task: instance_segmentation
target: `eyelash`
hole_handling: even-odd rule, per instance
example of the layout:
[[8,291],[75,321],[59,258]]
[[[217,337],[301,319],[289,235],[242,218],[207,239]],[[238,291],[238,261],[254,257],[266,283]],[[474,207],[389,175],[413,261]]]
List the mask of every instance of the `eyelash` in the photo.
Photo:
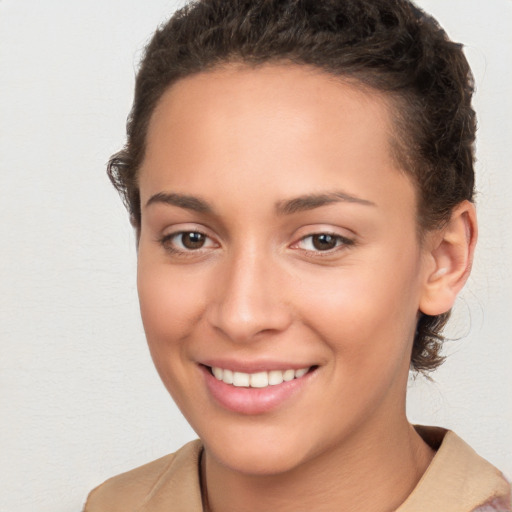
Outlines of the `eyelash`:
[[302,242],[309,239],[313,240],[314,237],[323,236],[328,236],[333,238],[336,242],[335,247],[325,250],[319,250],[303,249],[307,255],[313,255],[316,257],[324,257],[331,256],[339,251],[344,249],[355,244],[354,240],[335,233],[320,231],[322,232],[313,233],[303,237],[293,245],[296,246]]
[[193,234],[196,235],[202,235],[207,240],[213,240],[207,234],[201,231],[197,230],[190,230],[188,231],[180,231],[164,235],[158,241],[163,248],[168,252],[180,256],[184,256],[193,255],[194,253],[198,253],[204,248],[202,247],[195,249],[184,249],[173,247],[171,244],[172,240],[180,236]]
[[[332,237],[336,243],[335,247],[325,250],[302,249],[303,253],[309,256],[318,257],[328,257],[355,244],[354,240],[335,233],[320,231],[321,232],[312,233],[303,237],[290,247],[297,248],[300,244],[309,239],[313,240],[313,237],[326,236]],[[198,230],[192,230],[188,231],[180,231],[164,235],[158,241],[161,246],[170,254],[180,257],[189,257],[203,253],[205,249],[211,248],[202,246],[196,249],[186,249],[177,248],[171,244],[172,240],[180,236],[193,234],[205,237],[205,241],[213,239],[205,233]],[[183,245],[183,241],[180,243]]]

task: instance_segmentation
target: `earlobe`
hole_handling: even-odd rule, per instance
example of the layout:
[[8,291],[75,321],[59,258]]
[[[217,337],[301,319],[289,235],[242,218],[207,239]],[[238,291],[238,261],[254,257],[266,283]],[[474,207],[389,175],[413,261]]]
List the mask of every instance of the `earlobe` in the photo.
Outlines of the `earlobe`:
[[449,311],[452,307],[458,294],[468,279],[471,269],[477,236],[477,225],[475,207],[470,201],[463,201],[453,211],[449,221],[439,230],[431,233],[429,237],[428,268],[426,272],[420,304],[420,311],[428,315],[435,316]]

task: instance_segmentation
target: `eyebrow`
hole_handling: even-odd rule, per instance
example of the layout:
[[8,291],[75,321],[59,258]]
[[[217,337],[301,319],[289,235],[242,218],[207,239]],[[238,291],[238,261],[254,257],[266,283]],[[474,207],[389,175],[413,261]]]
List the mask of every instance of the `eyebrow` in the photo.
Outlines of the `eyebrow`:
[[162,203],[206,214],[212,214],[214,211],[212,207],[204,200],[194,196],[175,193],[168,193],[160,192],[150,197],[146,204],[146,207],[156,203]]
[[[310,210],[331,204],[341,202],[345,202],[371,206],[377,206],[373,202],[353,196],[343,192],[334,192],[315,194],[308,194],[287,200],[277,202],[275,208],[278,215],[290,215],[298,212]],[[161,203],[171,205],[205,214],[214,214],[214,208],[206,201],[198,197],[176,193],[168,193],[160,192],[150,197],[146,204],[146,208],[152,204]]]
[[356,197],[343,192],[329,192],[331,193],[310,194],[304,195],[288,200],[278,202],[276,206],[277,213],[281,215],[288,215],[303,211],[310,210],[334,203],[345,202],[371,206],[376,206],[376,204],[368,200],[359,198]]

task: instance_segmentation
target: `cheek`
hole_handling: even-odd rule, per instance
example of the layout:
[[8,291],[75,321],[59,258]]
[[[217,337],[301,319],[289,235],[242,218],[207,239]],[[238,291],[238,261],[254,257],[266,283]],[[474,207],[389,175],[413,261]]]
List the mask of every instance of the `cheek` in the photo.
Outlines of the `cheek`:
[[188,277],[185,272],[173,272],[171,266],[159,264],[148,261],[143,257],[139,256],[137,279],[137,283],[141,314],[149,345],[161,343],[167,344],[178,341],[186,336],[200,314],[202,308],[201,299],[204,295],[200,280]]
[[[409,352],[416,322],[416,316],[418,307],[417,274],[415,266],[408,263],[409,269],[402,267],[399,272],[393,272],[393,265],[382,265],[381,259],[381,265],[346,268],[327,279],[322,279],[322,287],[311,281],[306,283],[302,295],[304,299],[302,309],[311,327],[320,334],[333,353],[337,364],[344,367],[343,374],[358,378],[364,374],[365,369],[370,373],[377,373],[408,364]],[[321,290],[314,293],[310,290]]]
[[202,289],[201,280],[189,278],[181,272],[172,271],[172,267],[139,255],[137,279],[141,315],[148,345],[154,364],[164,384],[180,408],[187,402],[183,390],[188,389],[190,360],[189,356],[191,335],[202,313],[201,297],[205,296]]
[[315,301],[309,308],[312,328],[318,333],[330,351],[332,364],[328,364],[329,380],[336,391],[336,400],[340,405],[340,413],[332,413],[332,400],[323,405],[336,417],[336,421],[342,424],[360,421],[375,411],[382,410],[381,404],[385,402],[400,403],[408,374],[410,363],[410,353],[415,321],[414,311],[404,314],[404,302],[399,296],[398,289],[389,289],[382,283],[377,284],[375,280],[357,279],[355,276],[344,281],[344,286],[333,289],[328,301],[323,297],[310,298]]
[[173,272],[170,266],[153,261],[149,258],[139,255],[137,275],[137,283],[141,314],[148,345],[154,364],[163,383],[180,409],[185,412],[188,401],[186,390],[190,389],[190,369],[189,344],[190,336],[201,314],[200,297],[204,296],[200,288],[200,281],[183,278],[181,273]]

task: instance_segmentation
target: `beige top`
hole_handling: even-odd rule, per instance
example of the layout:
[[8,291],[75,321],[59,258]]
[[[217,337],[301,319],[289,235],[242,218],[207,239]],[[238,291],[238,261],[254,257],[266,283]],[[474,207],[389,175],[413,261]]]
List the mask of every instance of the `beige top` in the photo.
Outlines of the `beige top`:
[[[437,452],[429,467],[412,493],[396,512],[470,512],[494,499],[494,508],[482,508],[482,511],[510,512],[510,486],[498,469],[482,458],[453,432],[433,427],[415,427],[420,434]],[[202,445],[198,439],[187,444],[176,452],[108,480],[90,493],[83,512],[169,512],[174,511],[203,512],[199,475],[199,461]]]

